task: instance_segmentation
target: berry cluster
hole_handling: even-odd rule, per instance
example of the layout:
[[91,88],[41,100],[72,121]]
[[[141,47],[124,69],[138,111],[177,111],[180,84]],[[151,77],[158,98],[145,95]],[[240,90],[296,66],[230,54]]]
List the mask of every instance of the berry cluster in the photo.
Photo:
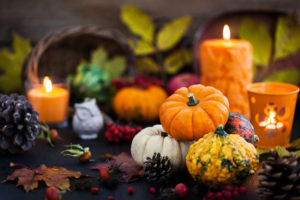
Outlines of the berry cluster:
[[230,185],[227,185],[222,191],[210,192],[206,193],[208,194],[201,200],[213,200],[218,199],[231,200],[238,197],[241,194],[245,194],[246,192],[246,188],[244,187],[238,187]]
[[152,85],[162,86],[163,84],[164,83],[160,80],[154,77],[149,77],[143,74],[139,74],[132,80],[124,79],[120,78],[112,80],[112,85],[117,89],[121,89],[125,87],[136,86],[143,88],[147,88]]
[[115,125],[112,123],[108,123],[107,126],[107,130],[105,133],[105,138],[110,142],[119,142],[120,140],[127,141],[132,141],[133,137],[139,132],[143,129],[142,128],[141,126],[133,127],[128,126],[130,125],[123,126],[119,125]]

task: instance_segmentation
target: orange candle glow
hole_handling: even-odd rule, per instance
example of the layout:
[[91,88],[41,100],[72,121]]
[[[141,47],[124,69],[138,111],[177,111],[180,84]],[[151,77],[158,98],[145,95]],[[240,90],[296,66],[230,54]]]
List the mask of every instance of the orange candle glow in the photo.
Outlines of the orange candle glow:
[[263,148],[273,148],[279,145],[279,146],[288,147],[290,139],[293,122],[294,114],[299,88],[294,85],[284,83],[268,82],[262,82],[260,83],[255,83],[248,85],[247,89],[248,89],[249,98],[251,114],[251,122],[254,128],[256,134],[258,135],[259,139],[257,146]]
[[58,123],[63,122],[66,118],[67,111],[69,99],[69,92],[67,89],[63,88],[57,86],[52,84],[51,80],[47,77],[45,77],[43,81],[43,86],[34,88],[29,90],[28,93],[28,97],[29,101],[33,106],[34,109],[39,112],[39,122],[54,123]]
[[212,86],[220,90],[228,98],[230,105],[231,112],[238,112],[249,118],[250,114],[247,93],[246,86],[252,82],[253,75],[252,70],[252,47],[249,42],[244,40],[230,39],[230,30],[228,25],[225,25],[223,31],[223,39],[213,39],[204,41],[200,47],[199,52],[201,60],[201,66],[202,82],[203,84]]

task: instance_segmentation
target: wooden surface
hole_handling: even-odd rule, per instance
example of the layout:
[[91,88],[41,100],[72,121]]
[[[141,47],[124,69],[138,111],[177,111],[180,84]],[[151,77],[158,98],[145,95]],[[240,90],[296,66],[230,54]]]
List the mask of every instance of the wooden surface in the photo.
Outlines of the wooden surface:
[[181,16],[187,14],[191,14],[195,19],[190,32],[191,36],[197,28],[209,19],[215,15],[230,11],[243,10],[276,10],[289,12],[295,10],[300,11],[300,0],[207,0],[190,0],[186,1],[178,0],[0,0],[0,46],[8,46],[11,40],[11,33],[13,30],[30,39],[35,43],[43,36],[49,32],[63,27],[70,26],[92,24],[100,25],[104,27],[111,27],[120,29],[125,32],[126,29],[119,19],[119,9],[122,4],[130,4],[135,5],[156,18],[171,18]]

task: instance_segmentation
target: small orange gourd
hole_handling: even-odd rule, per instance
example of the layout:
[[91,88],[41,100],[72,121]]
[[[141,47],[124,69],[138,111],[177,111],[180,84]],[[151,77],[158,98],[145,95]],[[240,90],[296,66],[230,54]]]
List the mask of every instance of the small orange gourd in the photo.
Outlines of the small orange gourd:
[[187,88],[183,87],[175,91],[175,93],[167,98],[165,102],[161,105],[159,114],[161,123],[166,132],[178,140],[196,140],[200,138],[207,133],[212,132],[216,129],[218,125],[225,125],[228,119],[229,113],[229,104],[227,98],[218,90],[212,87],[208,86],[204,86],[200,84],[196,84],[198,85],[193,85]]
[[159,109],[161,105],[165,100],[167,98],[167,94],[165,90],[158,86],[153,85],[145,89],[133,86],[124,88],[117,92],[114,98],[113,103],[113,107],[117,115],[121,118],[129,120],[144,122],[149,122],[153,121],[157,119],[159,115]]

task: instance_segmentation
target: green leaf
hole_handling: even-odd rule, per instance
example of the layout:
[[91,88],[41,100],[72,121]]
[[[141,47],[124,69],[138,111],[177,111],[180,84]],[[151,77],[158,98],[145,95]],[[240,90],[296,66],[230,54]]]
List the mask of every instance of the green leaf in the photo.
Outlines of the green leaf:
[[300,71],[297,69],[283,69],[285,70],[280,70],[276,72],[275,72],[264,79],[264,81],[269,82],[282,82],[289,83],[297,85],[299,83],[300,75]]
[[102,69],[109,75],[110,79],[114,79],[120,77],[122,75],[126,68],[126,59],[124,57],[120,56],[115,56],[114,58],[109,61],[107,61],[105,65],[104,65]]
[[152,43],[153,39],[154,31],[154,25],[151,19],[148,15],[137,8],[133,6],[125,5],[123,5],[121,11],[121,19],[127,26],[131,31],[133,33],[139,36],[146,41]]
[[141,58],[137,58],[137,66],[138,72],[143,73],[158,73],[160,72],[160,68],[159,66],[152,58],[148,57],[139,57]]
[[0,75],[0,89],[6,93],[16,92],[20,92],[22,89],[22,82],[21,77],[22,69],[24,62],[28,55],[31,51],[31,47],[30,42],[29,40],[23,38],[17,34],[13,32],[13,52],[7,51],[9,50],[4,49],[0,51],[0,68],[2,72],[4,73]]
[[137,55],[146,55],[151,54],[155,52],[155,48],[148,42],[143,40],[135,39],[134,40],[130,39],[128,40],[129,46],[135,51],[133,52]]
[[264,67],[268,67],[271,55],[272,49],[272,39],[271,35],[262,24],[249,18],[243,18],[240,25],[238,32],[240,38],[246,40],[247,40],[252,44],[253,48],[253,61],[255,65],[264,66]]
[[166,57],[164,61],[164,65],[165,71],[169,74],[175,74],[185,65],[191,62],[192,58],[191,51],[190,51],[186,49],[180,49],[173,52],[168,56]]
[[280,158],[284,156],[287,156],[291,153],[287,150],[286,149],[286,148],[280,146],[276,146],[274,150],[275,150]]
[[162,28],[158,33],[156,44],[159,49],[164,51],[167,50],[168,50],[175,46],[182,38],[186,32],[189,26],[192,19],[191,16],[183,16],[185,17],[178,18],[174,20],[169,23],[165,24]]
[[[91,55],[90,64],[99,66],[101,68],[106,64],[108,57],[107,53],[103,47],[98,47],[97,49],[93,51]],[[80,65],[81,64],[85,64],[87,62],[81,61]]]
[[259,155],[267,153],[271,152],[270,151],[270,149],[267,149],[256,147],[256,150]]
[[275,61],[281,59],[285,58],[292,54],[296,52],[300,49],[300,24],[294,19],[291,17],[287,16],[285,17],[279,17],[276,29],[275,36],[275,54],[274,59]]
[[300,150],[300,138],[297,139],[293,141],[292,142],[288,148],[289,149],[295,149]]

